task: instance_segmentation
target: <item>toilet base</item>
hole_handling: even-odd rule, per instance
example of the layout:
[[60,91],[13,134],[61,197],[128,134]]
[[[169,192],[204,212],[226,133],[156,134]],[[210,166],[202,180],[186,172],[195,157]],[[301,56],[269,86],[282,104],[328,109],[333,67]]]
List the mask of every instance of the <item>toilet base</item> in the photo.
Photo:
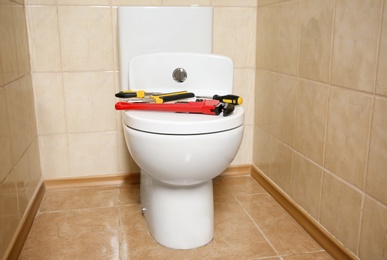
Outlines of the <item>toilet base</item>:
[[212,240],[213,236],[214,221],[213,192],[212,180],[197,184],[188,186],[178,186],[160,182],[141,170],[141,185],[140,189],[141,195],[141,206],[150,232],[154,239],[162,245],[174,249],[191,249],[206,245]]

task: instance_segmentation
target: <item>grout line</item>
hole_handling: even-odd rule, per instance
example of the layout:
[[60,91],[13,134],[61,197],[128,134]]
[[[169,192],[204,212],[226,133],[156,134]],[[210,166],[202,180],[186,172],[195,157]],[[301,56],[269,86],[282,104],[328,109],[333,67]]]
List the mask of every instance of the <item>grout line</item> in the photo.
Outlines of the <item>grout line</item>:
[[[243,210],[248,217],[253,223],[264,238],[266,241],[277,255],[276,256],[281,258],[282,259],[279,253],[274,246],[266,236],[259,226],[245,208],[244,208],[239,200],[235,194],[230,190],[226,184],[222,182],[226,187],[226,188],[232,195],[239,205]],[[259,194],[254,194],[259,196],[266,195],[270,195],[267,193],[263,193]]]

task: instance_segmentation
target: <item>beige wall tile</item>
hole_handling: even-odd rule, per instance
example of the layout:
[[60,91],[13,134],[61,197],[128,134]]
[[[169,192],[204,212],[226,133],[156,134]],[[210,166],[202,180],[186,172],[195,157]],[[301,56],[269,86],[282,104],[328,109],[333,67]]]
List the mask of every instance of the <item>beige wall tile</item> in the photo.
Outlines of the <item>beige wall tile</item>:
[[254,125],[254,109],[252,109],[254,106],[254,95],[251,94],[254,93],[255,82],[255,78],[254,69],[240,69],[236,68],[238,69],[234,69],[234,73],[233,94],[238,95],[243,98],[242,108],[243,106],[245,114],[244,123],[248,125]]
[[293,146],[294,121],[296,89],[298,82],[296,78],[291,77],[281,74],[279,74],[258,70],[256,78],[257,84],[255,107],[255,121],[263,130],[271,132],[272,135],[290,146]]
[[243,165],[250,164],[252,160],[252,153],[253,135],[253,131],[254,127],[250,125],[244,125],[244,130],[242,142],[238,152],[231,164],[232,165]]
[[0,180],[4,180],[9,173],[12,168],[13,164],[12,148],[10,127],[8,121],[7,105],[5,92],[5,88],[0,88],[0,145]]
[[64,71],[79,71],[102,70],[113,70],[113,51],[112,12],[110,7],[94,7],[72,6],[58,6],[58,12],[61,48],[62,62]]
[[0,9],[0,30],[1,40],[0,42],[1,58],[0,62],[2,63],[3,77],[4,85],[18,78],[19,74],[18,69],[18,64],[16,44],[15,33],[15,27],[13,17],[13,7],[10,5],[3,5]]
[[38,130],[39,134],[57,134],[66,132],[66,123],[64,99],[63,81],[61,73],[33,73],[33,80],[34,88],[36,95],[36,100],[35,104],[37,116],[37,120]]
[[34,140],[28,148],[27,153],[28,158],[29,178],[29,182],[28,191],[29,199],[31,199],[36,189],[40,183],[42,178],[41,162],[40,158],[39,143],[38,138],[35,138]]
[[247,7],[243,8],[238,8],[216,7],[214,9],[213,24],[213,53],[229,56],[233,61],[235,67],[255,67],[255,39],[256,17],[256,9]]
[[129,152],[125,141],[124,135],[122,131],[118,131],[117,134],[117,144],[118,154],[117,158],[118,162],[118,173],[136,173],[140,172],[140,169],[134,161]]
[[60,45],[58,27],[58,23],[57,8],[53,6],[29,6],[27,9],[27,16],[31,54],[32,71],[44,72],[61,71],[62,67],[61,66]]
[[69,155],[69,160],[70,168],[68,177],[73,176],[105,175],[117,172],[118,165],[117,160],[117,137],[115,132],[108,132],[106,133],[95,133],[73,134],[68,135]]
[[4,246],[0,249],[1,256],[4,252],[13,235],[16,229],[20,219],[18,209],[17,194],[14,176],[10,175],[0,184],[0,203],[1,207],[0,216],[0,230],[1,228],[0,237]]
[[95,6],[110,6],[111,2],[111,0],[81,0],[83,1],[75,0],[56,0],[58,5],[76,5]]
[[8,114],[9,124],[9,128],[11,135],[12,151],[13,161],[16,162],[21,156],[25,151],[28,146],[26,134],[25,129],[25,125],[23,113],[23,106],[20,105],[20,98],[23,94],[20,85],[20,81],[15,81],[5,87],[7,108]]
[[57,0],[25,0],[25,3],[28,5],[34,5],[32,4],[41,5],[55,5],[57,4]]
[[288,194],[291,195],[292,167],[292,151],[288,147],[273,138],[271,139],[270,160],[270,171],[269,175],[272,180],[283,190]]
[[311,1],[302,1],[302,9],[301,24],[299,72],[302,77],[325,82],[329,82],[330,54],[331,49],[332,29],[334,4],[335,0],[313,0]]
[[370,123],[372,99],[371,97],[358,92],[332,87],[330,91],[330,97],[328,113],[327,134],[326,140],[325,161],[325,167],[351,183],[362,189],[364,188],[364,178],[367,155],[368,138],[370,129]]
[[118,114],[114,107],[115,99],[114,95],[115,91],[114,86],[114,72],[75,72],[73,73],[64,73],[63,77],[64,85],[66,116],[68,131],[72,133],[87,132],[110,131],[116,131],[116,117]]
[[13,6],[13,10],[15,30],[16,49],[17,53],[18,69],[19,76],[24,76],[30,72],[30,68],[29,49],[27,35],[26,21],[25,12],[25,8],[21,6]]
[[39,136],[39,143],[41,159],[42,169],[42,175],[44,179],[62,178],[66,176],[70,176],[69,167],[69,151],[67,135],[43,135]]
[[359,228],[361,205],[362,198],[361,194],[349,186],[329,174],[324,172],[322,191],[320,222],[328,231],[348,247],[352,252],[356,251]]
[[298,61],[298,51],[300,24],[299,15],[300,9],[300,1],[292,1],[277,5],[271,5],[259,8],[258,9],[257,21],[258,25],[257,32],[257,44],[256,48],[257,56],[257,67],[269,69],[288,74],[297,75]]
[[212,0],[212,5],[215,6],[226,6],[235,7],[252,6],[257,6],[257,0]]
[[160,5],[160,7],[163,3],[163,0],[112,0],[112,5],[115,6],[152,6],[156,6]]
[[293,1],[291,0],[258,0],[258,6],[262,6],[267,5],[280,3]]
[[297,98],[295,122],[294,147],[296,149],[307,157],[320,164],[323,162],[323,153],[325,137],[325,132],[326,118],[328,99],[329,87],[330,86],[310,81],[300,80],[300,84],[297,88]]
[[378,203],[367,197],[366,196],[364,209],[360,243],[359,251],[359,255],[360,259],[384,259],[386,255],[387,249],[386,239],[387,227],[387,209],[385,205],[384,206]]
[[12,170],[11,174],[13,177],[15,181],[16,189],[18,200],[18,204],[19,216],[23,216],[24,212],[28,205],[29,201],[28,195],[29,177],[28,158],[27,153],[24,153],[20,160],[18,161]]
[[34,91],[33,91],[31,75],[27,73],[27,75],[19,79],[20,85],[20,90],[22,95],[18,97],[19,101],[18,105],[23,104],[21,105],[22,109],[22,118],[24,126],[24,131],[27,144],[29,146],[38,133],[37,132],[35,109]]
[[387,4],[386,0],[385,1],[384,6],[384,10],[382,28],[379,53],[378,62],[377,80],[376,83],[376,93],[382,95],[387,96],[387,74],[385,73],[387,70]]
[[375,100],[373,117],[371,137],[369,157],[367,178],[366,187],[366,192],[377,199],[387,205],[387,194],[386,190],[387,184],[387,171],[386,173],[387,165],[387,99],[376,98]]
[[332,67],[331,82],[338,85],[361,90],[373,93],[375,88],[374,80],[376,75],[377,53],[378,41],[379,37],[382,0],[369,1],[357,0],[339,0],[336,5],[336,10],[334,34],[334,40],[332,56]]
[[318,220],[319,213],[320,199],[321,193],[322,173],[322,169],[317,166],[298,154],[294,152],[293,159],[293,166],[292,179],[291,183],[292,185],[291,194],[293,199],[315,219]]
[[267,133],[256,126],[254,129],[254,133],[253,154],[253,161],[252,159],[253,164],[259,168],[259,170],[266,174],[268,176],[269,176],[270,170],[270,153],[271,147],[270,149],[271,141],[271,136]]
[[212,0],[163,0],[163,5],[166,6],[185,6],[194,5],[207,6],[211,6],[212,2]]

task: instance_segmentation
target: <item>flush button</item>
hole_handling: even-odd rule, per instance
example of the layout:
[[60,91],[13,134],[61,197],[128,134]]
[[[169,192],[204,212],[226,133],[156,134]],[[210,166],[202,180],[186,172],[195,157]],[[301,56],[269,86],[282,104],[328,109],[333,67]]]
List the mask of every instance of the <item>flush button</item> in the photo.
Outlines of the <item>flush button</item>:
[[187,76],[187,72],[182,68],[177,68],[173,71],[172,75],[174,80],[178,82],[184,82],[186,80]]

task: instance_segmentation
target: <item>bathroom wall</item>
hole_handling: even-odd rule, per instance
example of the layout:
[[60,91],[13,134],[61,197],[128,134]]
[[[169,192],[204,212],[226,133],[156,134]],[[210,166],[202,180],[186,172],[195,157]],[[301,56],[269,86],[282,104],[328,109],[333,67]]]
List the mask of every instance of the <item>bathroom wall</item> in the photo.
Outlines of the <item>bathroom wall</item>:
[[243,96],[246,113],[244,141],[233,165],[251,164],[254,122],[254,99],[255,61],[256,0],[234,1],[212,0],[192,1],[174,0],[86,0],[82,1],[70,0],[26,0],[28,25],[32,65],[32,80],[35,88],[38,131],[43,178],[62,178],[80,176],[132,173],[140,170],[131,159],[124,142],[119,112],[114,110],[115,92],[119,91],[118,82],[119,68],[117,54],[117,5],[142,5],[165,6],[197,4],[214,7],[213,53],[231,56],[235,66],[235,94]]
[[35,114],[28,45],[25,12],[22,1],[15,1],[1,0],[0,5],[0,259],[4,253],[40,181],[41,177],[39,153]]
[[364,1],[360,0],[314,0],[300,1],[259,0],[257,16],[256,75],[255,118],[253,163],[258,168],[309,214],[357,256],[363,259],[385,259],[387,250],[386,238],[387,226],[387,72],[387,0]]

